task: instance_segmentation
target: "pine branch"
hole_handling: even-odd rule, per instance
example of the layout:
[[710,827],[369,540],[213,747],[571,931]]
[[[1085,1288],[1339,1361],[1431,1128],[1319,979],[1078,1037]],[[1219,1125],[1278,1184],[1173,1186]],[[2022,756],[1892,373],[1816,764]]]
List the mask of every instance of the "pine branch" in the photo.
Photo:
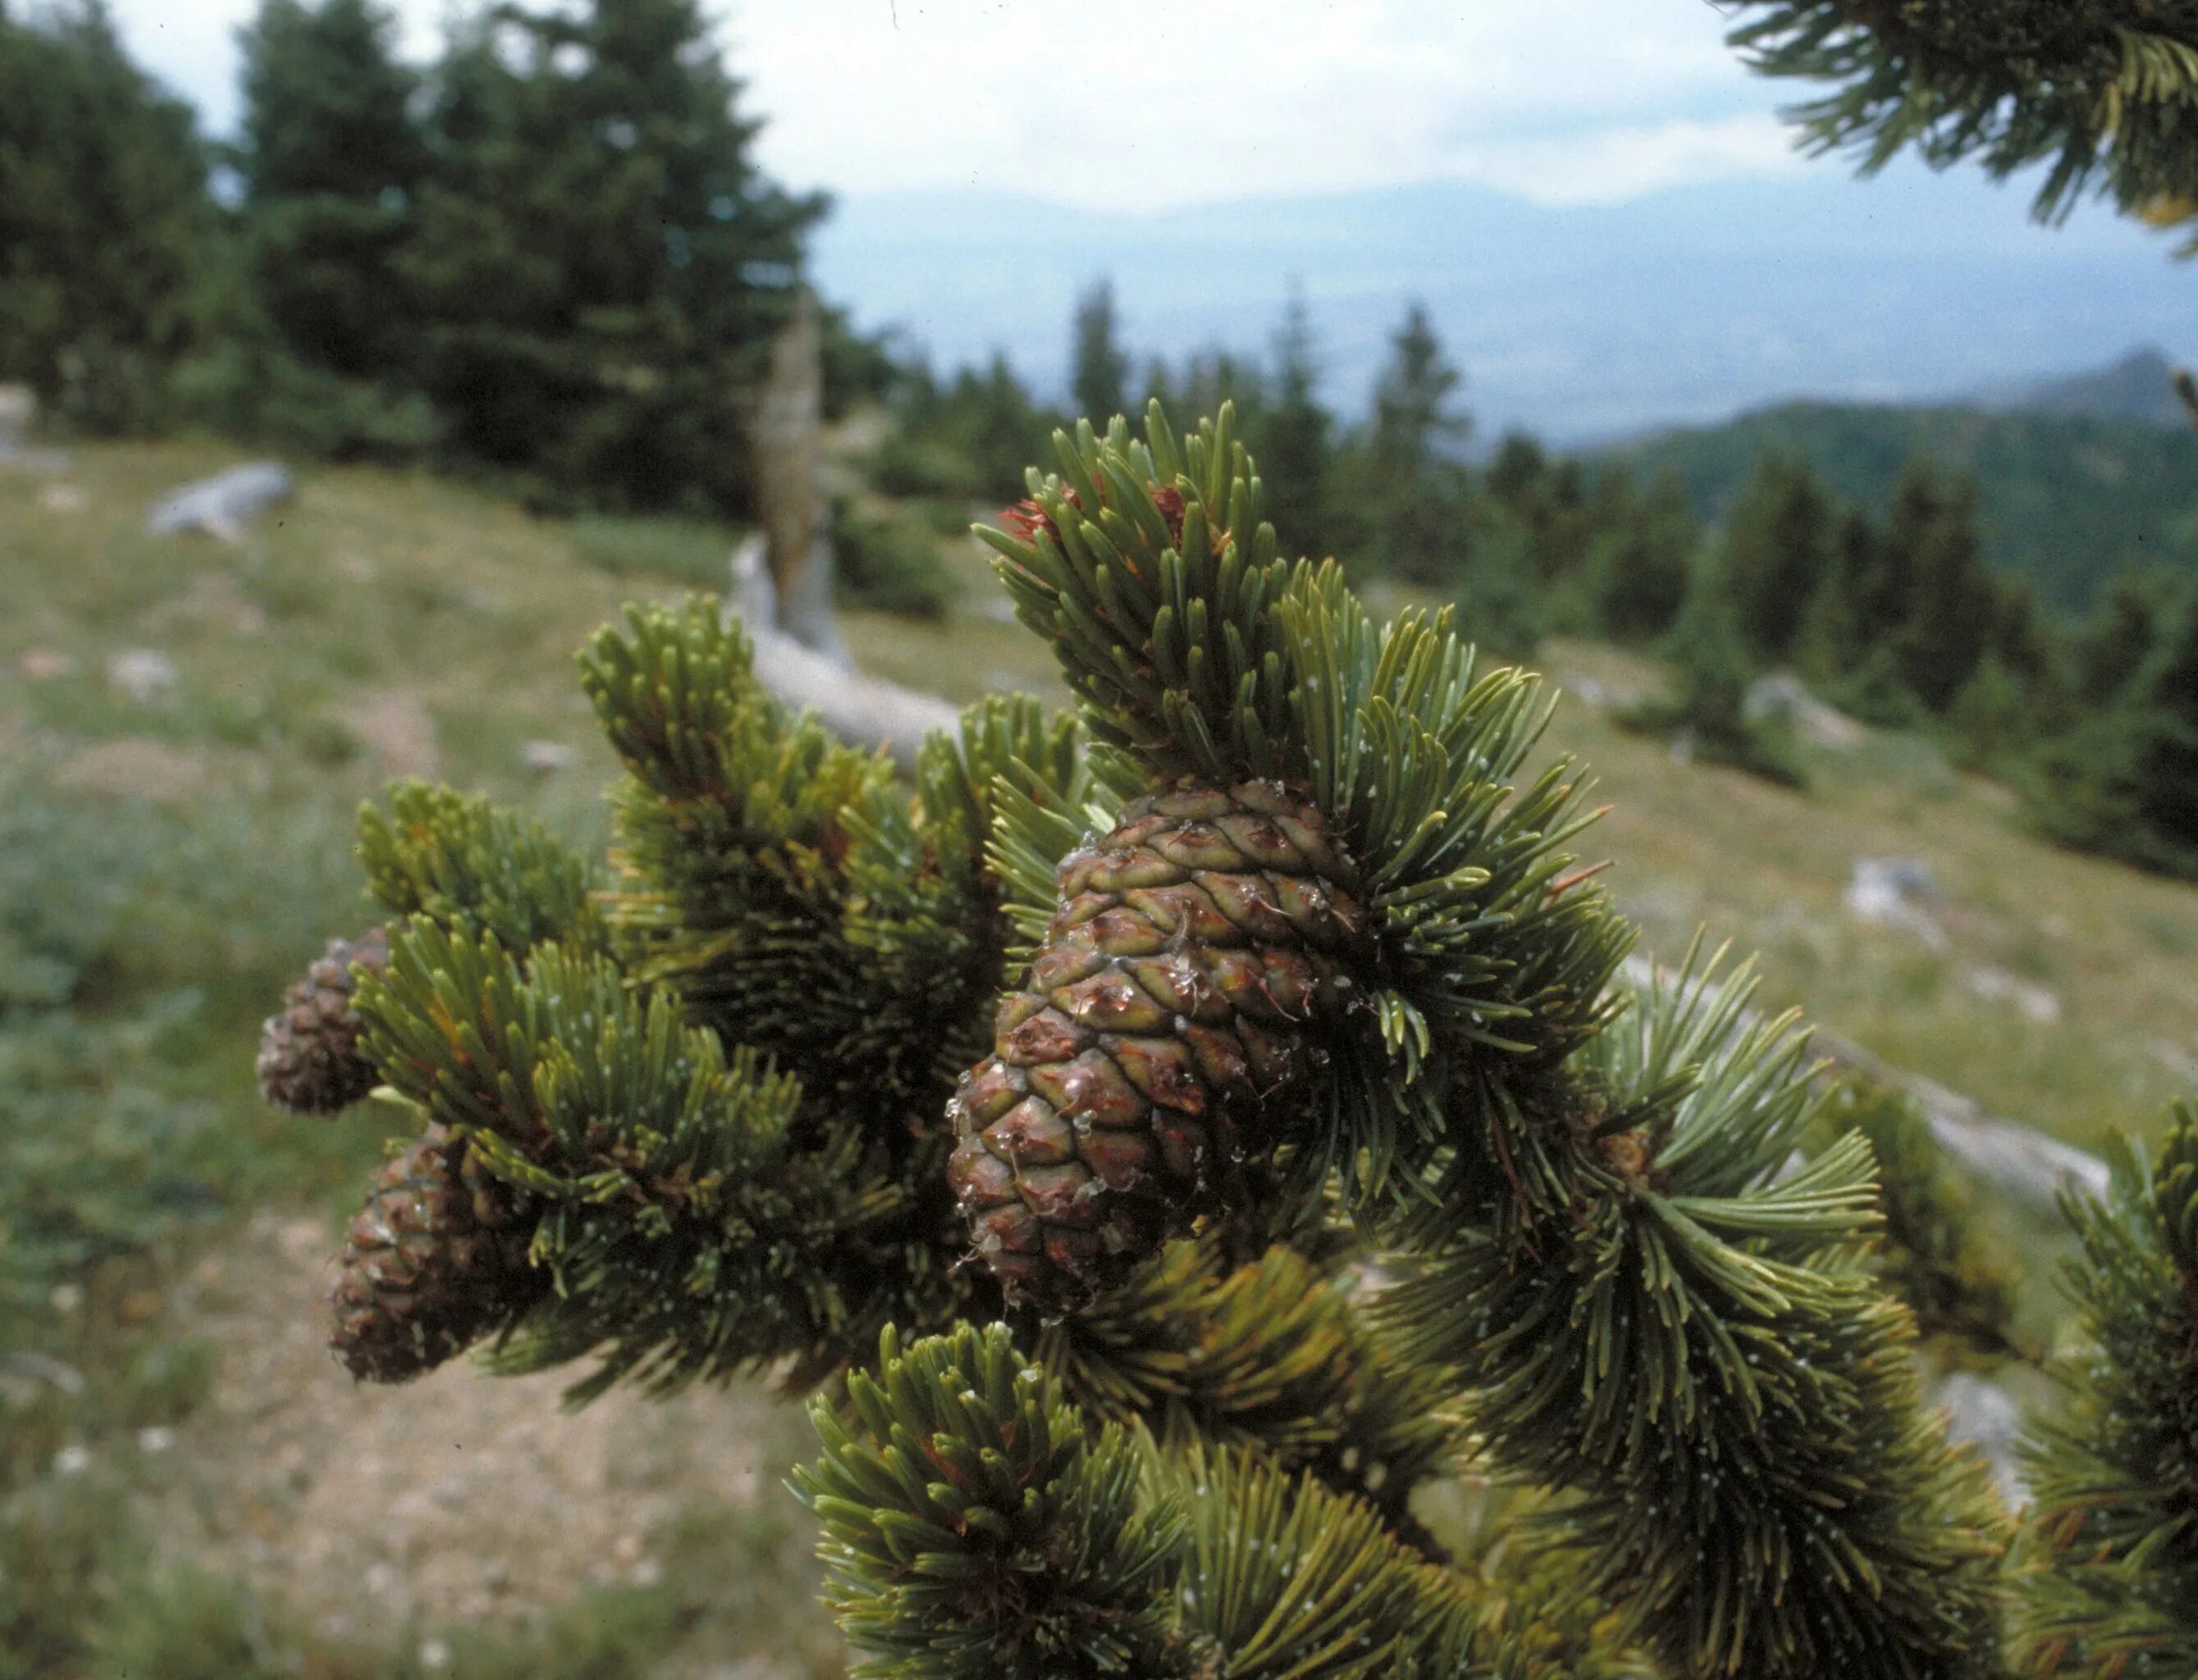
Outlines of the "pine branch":
[[788,1355],[853,1357],[893,1315],[944,1322],[964,1299],[953,1276],[953,1252],[925,1244],[936,1229],[890,1152],[852,1124],[821,1125],[791,1075],[771,1072],[751,1049],[724,1052],[714,1034],[683,1025],[677,999],[659,989],[634,990],[608,959],[541,945],[520,965],[486,933],[475,938],[418,921],[397,939],[387,973],[359,996],[370,1053],[387,1082],[434,1122],[466,1138],[487,1170],[524,1197],[535,1222],[528,1257],[553,1283],[497,1356],[503,1369],[534,1369],[594,1354],[602,1369],[575,1392],[581,1398],[630,1375],[660,1388],[759,1366]]
[[2182,0],[2101,0],[2074,6],[2060,0],[1739,0],[1743,22],[1728,38],[1759,73],[1835,84],[1835,90],[1794,111],[1813,150],[1852,152],[1870,172],[1910,148],[1936,168],[1974,155],[1996,179],[2042,165],[2034,210],[2043,218],[2062,217],[2083,195],[2096,189],[2131,212],[2178,203],[2186,216],[2198,187],[2198,13]]
[[[1476,677],[1474,656],[1442,619],[1414,614],[1378,632],[1334,566],[1241,565],[1238,546],[1258,495],[1252,462],[1227,440],[1228,415],[1185,446],[1188,470],[1172,474],[1178,448],[1156,404],[1141,444],[1119,422],[1102,442],[1087,427],[1014,522],[1022,534],[989,534],[1026,621],[1051,635],[1102,752],[1089,787],[1003,800],[991,852],[1026,929],[1049,909],[1024,994],[1003,1003],[993,1051],[957,1095],[951,1175],[982,1252],[1007,1287],[1056,1304],[1116,1279],[1131,1261],[1233,1195],[1232,1175],[1277,1165],[1300,1210],[1316,1208],[1332,1178],[1363,1221],[1398,1206],[1439,1218],[1436,1181],[1458,1151],[1447,1094],[1469,1083],[1496,1102],[1512,1082],[1542,1078],[1606,1019],[1605,990],[1632,935],[1566,848],[1590,819],[1567,760],[1515,788],[1550,713],[1534,678],[1512,670]],[[1210,537],[1204,510],[1227,497],[1228,531]]]
[[2066,1267],[2084,1346],[2061,1369],[2062,1397],[2058,1409],[2032,1420],[2022,1450],[2035,1499],[2025,1528],[2016,1648],[2042,1672],[2105,1680],[2159,1680],[2198,1673],[2198,1112],[2185,1105],[2172,1112],[2156,1166],[2134,1143],[2120,1148],[2105,1202],[2071,1195],[2066,1206],[2082,1250]]
[[601,945],[604,934],[588,896],[596,880],[587,862],[557,840],[538,822],[442,787],[404,781],[388,789],[387,812],[369,804],[359,812],[359,852],[372,894],[391,917],[423,917],[453,930],[462,927],[491,932],[508,950],[522,951],[548,939],[590,948]]
[[1172,1245],[1125,1283],[1074,1317],[1044,1328],[1036,1343],[1039,1357],[1072,1398],[1095,1418],[1143,1423],[1167,1446],[1255,1447],[1282,1473],[1309,1471],[1329,1489],[1363,1499],[1420,1551],[1438,1555],[1439,1549],[1409,1511],[1412,1491],[1456,1463],[1464,1447],[1464,1428],[1438,1375],[1399,1357],[1364,1318],[1350,1272],[1279,1242],[1236,1264],[1220,1233]]
[[1454,1367],[1492,1459],[1515,1476],[1572,1491],[1565,1523],[1589,1554],[1582,1588],[1629,1607],[1643,1634],[1680,1674],[1771,1676],[1993,1675],[2002,1520],[1980,1462],[1947,1446],[1942,1421],[1924,1411],[1911,1357],[1913,1325],[1870,1279],[1863,1239],[1876,1220],[1866,1146],[1852,1135],[1795,1171],[1783,1171],[1813,1107],[1794,1022],[1743,1026],[1750,984],[1744,973],[1719,984],[1692,963],[1586,1047],[1573,1098],[1544,1115],[1518,1108],[1498,1119],[1479,1212],[1390,1293],[1379,1310],[1406,1355]]
[[1018,1357],[1003,1326],[980,1332],[967,1325],[904,1351],[890,1329],[881,1336],[876,1375],[850,1378],[845,1417],[824,1398],[810,1409],[825,1456],[795,1474],[795,1492],[825,1523],[822,1552],[835,1578],[829,1596],[852,1643],[872,1655],[855,1671],[867,1680],[1055,1680],[1094,1676],[1187,1677],[1194,1672],[1164,1598],[1167,1570],[1183,1532],[1179,1507],[1145,1492],[1137,1450],[1119,1427],[1091,1433],[1044,1373]]
[[1243,1450],[1139,1449],[1119,1425],[1094,1429],[1042,1369],[1019,1358],[1003,1327],[962,1328],[903,1350],[891,1332],[883,1339],[877,1375],[852,1377],[845,1413],[823,1399],[811,1408],[825,1456],[796,1473],[796,1492],[825,1522],[823,1553],[835,1578],[830,1598],[852,1642],[872,1657],[856,1671],[868,1680],[1044,1680],[1124,1673],[1146,1680],[1370,1680],[1378,1676],[1470,1680],[1528,1672],[1523,1665],[1497,1662],[1470,1587],[1398,1544],[1374,1510]]

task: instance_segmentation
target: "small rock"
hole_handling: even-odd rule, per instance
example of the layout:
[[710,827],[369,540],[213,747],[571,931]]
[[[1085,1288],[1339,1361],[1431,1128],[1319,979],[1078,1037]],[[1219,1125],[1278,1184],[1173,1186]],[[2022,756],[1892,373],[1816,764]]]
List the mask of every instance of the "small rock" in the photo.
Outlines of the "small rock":
[[109,683],[137,704],[150,704],[166,696],[176,688],[178,675],[175,662],[167,655],[156,650],[136,649],[118,654],[110,660],[106,671]]
[[38,648],[27,650],[18,657],[17,668],[20,675],[27,681],[45,681],[56,680],[73,675],[79,666],[75,657],[60,650]]
[[288,468],[277,462],[251,462],[191,484],[156,503],[147,514],[147,530],[150,535],[202,534],[227,544],[241,543],[251,524],[272,506],[288,501],[295,493],[295,480]]
[[65,516],[82,513],[89,506],[89,497],[80,487],[67,482],[58,480],[45,486],[39,497],[41,508],[47,512]]
[[1843,903],[1850,913],[1859,919],[1912,933],[1933,950],[1944,950],[1948,939],[1939,921],[1924,906],[1939,901],[1940,896],[1929,865],[1915,859],[1866,857],[1856,859],[1850,881],[1843,893]]
[[526,741],[520,750],[521,763],[527,770],[538,775],[550,775],[570,769],[579,762],[579,754],[577,749],[565,743],[550,740],[537,739]]
[[1569,691],[1585,704],[1599,707],[1609,705],[1611,695],[1608,687],[1596,677],[1581,675],[1571,678],[1567,685]]
[[422,1642],[418,1649],[418,1657],[422,1668],[432,1671],[438,1671],[448,1667],[451,1660],[451,1648],[444,1640],[431,1637]]
[[157,1456],[166,1453],[174,1444],[176,1437],[173,1428],[164,1426],[148,1426],[138,1431],[137,1442],[140,1451],[148,1456]]
[[73,1476],[83,1474],[89,1468],[91,1460],[90,1450],[83,1445],[74,1444],[62,1447],[56,1454],[53,1462],[53,1470],[58,1475]]
[[2056,993],[1998,968],[1981,968],[1970,970],[1964,979],[1972,993],[1985,1001],[2009,1003],[2035,1025],[2050,1025],[2060,1020],[2063,1006]]
[[1839,749],[1849,749],[1861,745],[1868,733],[1862,724],[1813,696],[1792,672],[1769,672],[1751,684],[1743,704],[1744,715],[1749,722],[1782,720],[1806,741]]

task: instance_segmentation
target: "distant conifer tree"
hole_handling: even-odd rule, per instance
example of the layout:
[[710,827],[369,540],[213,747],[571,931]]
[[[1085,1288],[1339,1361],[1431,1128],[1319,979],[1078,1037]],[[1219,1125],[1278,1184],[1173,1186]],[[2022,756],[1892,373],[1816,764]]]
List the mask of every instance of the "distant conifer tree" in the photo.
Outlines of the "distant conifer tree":
[[86,430],[142,430],[169,420],[170,378],[177,363],[204,340],[212,295],[225,269],[218,218],[207,190],[208,159],[189,111],[128,59],[104,0],[76,0],[20,17],[0,11],[0,379],[28,382],[49,413]]
[[1775,451],[1762,457],[1727,517],[1718,562],[1733,596],[1742,632],[1759,658],[1775,663],[1792,656],[1809,607],[1830,567],[1829,549],[1833,514],[1830,500],[1806,463]]
[[1078,299],[1073,321],[1071,392],[1077,412],[1110,416],[1125,411],[1130,358],[1119,341],[1114,290],[1111,279],[1101,277]]
[[791,315],[805,234],[824,210],[821,198],[789,194],[761,174],[753,154],[756,132],[698,0],[598,0],[575,11],[538,14],[501,7],[462,25],[438,69],[428,132],[432,161],[404,260],[406,284],[419,303],[421,366],[456,450],[478,462],[524,474],[546,490],[653,507],[685,499],[738,510],[749,495],[746,409],[776,333]]

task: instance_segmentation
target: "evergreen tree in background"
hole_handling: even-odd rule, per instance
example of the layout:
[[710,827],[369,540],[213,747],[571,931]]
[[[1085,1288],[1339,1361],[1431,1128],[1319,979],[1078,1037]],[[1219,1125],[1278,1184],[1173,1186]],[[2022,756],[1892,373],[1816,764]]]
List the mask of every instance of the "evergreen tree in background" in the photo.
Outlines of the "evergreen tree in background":
[[1114,287],[1110,279],[1102,277],[1079,298],[1074,311],[1072,336],[1072,398],[1076,411],[1107,416],[1126,411],[1129,358],[1119,343]]
[[1945,713],[1986,652],[1997,610],[1997,587],[1982,564],[1975,520],[1975,485],[1967,479],[1946,484],[1922,461],[1908,472],[1895,496],[1886,537],[1887,548],[1899,552],[1887,571],[1903,579],[1907,595],[1893,634],[1897,666],[1904,686],[1933,715]]
[[240,210],[246,285],[222,346],[194,374],[199,404],[231,428],[281,438],[285,447],[327,455],[420,452],[435,439],[436,418],[417,385],[425,377],[416,305],[402,264],[430,160],[415,109],[421,78],[396,60],[394,15],[369,0],[266,0],[239,36],[243,55],[241,136],[234,154],[245,198]]
[[[1697,956],[1635,989],[1620,974],[1633,933],[1574,850],[1589,821],[1582,768],[1537,750],[1549,702],[1530,673],[1482,666],[1438,616],[1375,624],[1334,567],[1284,561],[1228,414],[1192,435],[1082,427],[990,541],[1020,619],[1055,648],[1077,715],[993,700],[929,743],[910,783],[769,700],[714,603],[636,610],[587,649],[582,680],[623,763],[610,873],[510,812],[415,784],[363,817],[361,855],[390,928],[387,963],[353,970],[351,1046],[413,1136],[377,1183],[339,1280],[340,1333],[383,1380],[424,1370],[471,1339],[505,1370],[593,1360],[578,1398],[630,1381],[659,1390],[770,1364],[813,1399],[821,1454],[794,1480],[822,1527],[830,1604],[872,1680],[2006,1680],[2008,1611],[2047,1674],[2179,1676],[2191,1648],[2191,1132],[2178,1124],[2156,1171],[2124,1169],[2109,1209],[2081,1213],[2090,1346],[2067,1367],[2071,1410],[2038,1430],[2041,1509],[2009,1570],[2010,1522],[1919,1386],[1915,1318],[1883,1291],[1897,1277],[1951,1330],[1998,1316],[1968,1284],[1957,1233],[1918,1209],[1925,1132],[1827,1115],[1799,1021],[1754,1014],[1752,982]],[[1413,1501],[1464,1462],[1514,1502],[1495,1544],[1449,1557]],[[1729,600],[1705,589],[1687,634],[1739,648]],[[1874,1240],[1888,1208],[1917,1264],[1887,1264]],[[1872,1136],[1897,1154],[1891,1201],[1873,1184]]]
[[1810,605],[1829,572],[1833,511],[1828,497],[1805,462],[1775,452],[1763,456],[1727,518],[1718,563],[1732,594],[1742,633],[1757,658],[1772,664],[1793,655]]
[[2072,642],[2069,658],[2070,678],[2078,702],[2087,712],[2107,708],[2122,695],[2160,643],[2165,619],[2172,607],[2172,588],[2158,576],[2125,576],[2114,579],[2105,596]]
[[2032,818],[2048,835],[2063,843],[2167,873],[2198,877],[2198,588],[2186,584],[2161,611],[2148,652],[2103,706],[2084,714],[2066,734],[2044,746],[2037,759],[2026,802]]
[[372,379],[407,365],[405,308],[395,284],[392,259],[409,231],[410,211],[427,170],[427,151],[411,111],[419,78],[395,60],[395,16],[370,0],[264,0],[256,16],[241,32],[244,105],[237,157],[258,296],[291,354],[349,379]]
[[1734,767],[1772,782],[1799,787],[1805,782],[1787,721],[1776,718],[1759,719],[1750,715],[1749,694],[1756,671],[1731,591],[1715,566],[1701,567],[1666,641],[1672,669],[1669,695],[1633,706],[1619,716],[1625,727],[1669,736],[1676,755]]
[[463,26],[441,64],[428,137],[432,162],[401,264],[405,288],[417,301],[423,381],[462,455],[550,487],[645,507],[689,501],[738,510],[748,496],[745,410],[776,333],[791,313],[804,234],[823,212],[820,198],[792,196],[760,175],[751,154],[758,125],[738,110],[739,84],[728,75],[696,0],[599,0],[573,15],[498,9]]
[[1252,439],[1273,474],[1266,512],[1294,550],[1316,555],[1332,554],[1341,544],[1332,511],[1330,472],[1334,421],[1317,394],[1320,372],[1313,328],[1302,290],[1294,284],[1272,346],[1271,397],[1259,431]]
[[1407,497],[1434,462],[1454,456],[1470,433],[1471,418],[1451,406],[1463,377],[1447,358],[1423,305],[1415,300],[1391,341],[1391,354],[1376,382],[1369,454],[1373,486],[1377,496]]
[[23,17],[0,9],[0,379],[28,382],[49,412],[89,431],[146,430],[170,420],[169,381],[176,364],[201,343],[221,267],[218,220],[206,191],[207,164],[189,107],[167,95],[127,60],[104,0],[80,0]]
[[1587,560],[1587,623],[1599,632],[1623,642],[1640,642],[1654,640],[1671,630],[1686,601],[1700,542],[1700,528],[1680,480],[1668,473],[1660,475],[1643,497],[1632,491],[1629,481],[1613,478],[1625,489],[1624,503],[1602,516],[1603,529]]
[[1452,452],[1468,434],[1470,421],[1451,405],[1462,376],[1448,361],[1423,306],[1415,301],[1391,342],[1391,354],[1376,382],[1371,427],[1364,449],[1364,479],[1372,554],[1381,567],[1408,580],[1432,584],[1455,583],[1468,572],[1457,533],[1468,492],[1467,471]]

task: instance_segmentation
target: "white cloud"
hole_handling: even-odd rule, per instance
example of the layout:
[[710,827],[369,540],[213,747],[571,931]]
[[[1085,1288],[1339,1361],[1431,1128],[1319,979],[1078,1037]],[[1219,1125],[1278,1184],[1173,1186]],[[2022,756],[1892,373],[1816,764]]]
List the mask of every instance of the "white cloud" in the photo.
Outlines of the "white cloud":
[[[1115,209],[1448,178],[1474,179],[1551,202],[1615,199],[1679,183],[1782,171],[1791,161],[1771,110],[1786,91],[1749,77],[1721,40],[1727,22],[1707,0],[1268,0],[1258,8],[1198,0],[730,0],[724,34],[756,110],[770,118],[761,144],[765,163],[789,183],[858,192],[976,187]],[[116,0],[132,49],[203,106],[216,128],[234,120],[235,26],[251,12],[251,0]],[[409,52],[431,53],[446,0],[396,0]]]

